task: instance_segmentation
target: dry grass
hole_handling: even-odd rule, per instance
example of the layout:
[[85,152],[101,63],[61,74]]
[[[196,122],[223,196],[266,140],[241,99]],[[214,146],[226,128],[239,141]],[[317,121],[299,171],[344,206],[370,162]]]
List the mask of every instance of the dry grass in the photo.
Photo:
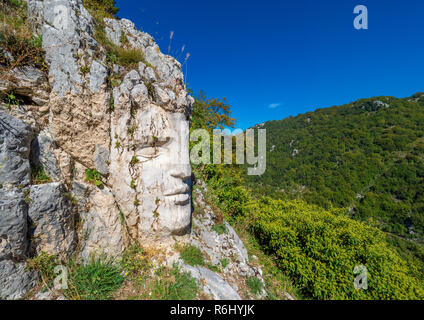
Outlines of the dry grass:
[[[16,0],[12,1],[8,0],[0,3],[0,63],[4,66],[1,77],[7,77],[10,71],[18,66],[30,65],[34,66],[42,70],[46,70],[46,65],[44,61],[44,52],[42,48],[42,41],[41,36],[34,35],[29,25],[27,17],[27,6],[25,2]],[[11,59],[9,55],[13,56]]]

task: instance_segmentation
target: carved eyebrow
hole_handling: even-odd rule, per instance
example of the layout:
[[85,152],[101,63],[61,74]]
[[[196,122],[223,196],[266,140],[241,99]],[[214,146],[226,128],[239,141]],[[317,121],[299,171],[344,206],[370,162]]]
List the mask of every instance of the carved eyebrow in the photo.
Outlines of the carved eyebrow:
[[148,135],[150,136],[142,136],[141,141],[136,142],[135,145],[141,147],[150,147],[155,146],[159,147],[164,145],[168,143],[171,139],[171,137],[169,136],[161,136],[157,137],[153,135]]

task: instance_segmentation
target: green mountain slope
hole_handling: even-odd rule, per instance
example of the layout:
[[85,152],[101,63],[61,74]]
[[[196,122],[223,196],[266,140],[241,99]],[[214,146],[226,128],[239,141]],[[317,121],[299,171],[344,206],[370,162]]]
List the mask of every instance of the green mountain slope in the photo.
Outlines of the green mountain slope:
[[263,176],[245,176],[246,180],[253,190],[280,198],[302,198],[308,202],[327,208],[332,206],[348,208],[352,218],[362,220],[387,232],[402,237],[421,241],[424,233],[424,94],[419,93],[409,98],[379,97],[359,100],[346,105],[323,109],[278,121],[271,121],[259,126],[267,130],[267,170]]

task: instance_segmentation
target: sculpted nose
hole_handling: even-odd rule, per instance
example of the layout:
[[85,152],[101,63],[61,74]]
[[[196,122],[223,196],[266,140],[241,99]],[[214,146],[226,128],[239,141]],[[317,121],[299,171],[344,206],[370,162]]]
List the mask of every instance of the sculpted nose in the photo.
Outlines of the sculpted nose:
[[192,173],[190,165],[182,165],[184,166],[180,166],[177,168],[170,170],[170,174],[172,177],[179,178],[183,180],[189,179],[190,178]]

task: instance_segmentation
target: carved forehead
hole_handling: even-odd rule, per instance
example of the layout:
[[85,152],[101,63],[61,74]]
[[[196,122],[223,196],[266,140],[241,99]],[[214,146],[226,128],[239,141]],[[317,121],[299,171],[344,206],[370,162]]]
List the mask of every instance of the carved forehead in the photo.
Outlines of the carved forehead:
[[137,113],[138,131],[141,136],[154,136],[159,137],[163,135],[169,135],[170,124],[168,118],[167,112],[161,108],[154,105],[151,105],[150,107]]

